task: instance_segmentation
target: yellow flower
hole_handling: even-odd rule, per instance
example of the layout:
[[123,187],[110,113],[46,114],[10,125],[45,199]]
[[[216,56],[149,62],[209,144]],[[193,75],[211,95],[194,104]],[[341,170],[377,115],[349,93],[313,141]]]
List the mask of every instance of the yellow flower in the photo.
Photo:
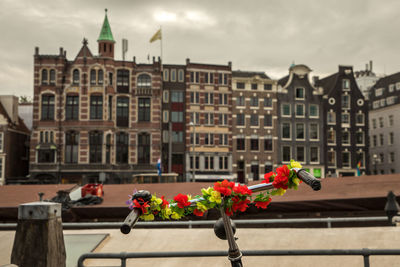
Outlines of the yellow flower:
[[203,212],[207,211],[207,207],[203,204],[201,202],[197,202],[196,205],[198,210],[202,211]]
[[302,168],[302,166],[299,162],[295,161],[291,161],[290,165],[291,165],[292,168]]
[[275,195],[281,196],[285,194],[286,190],[281,188],[277,189],[276,189],[274,193],[275,193]]
[[145,215],[140,216],[146,221],[150,221],[154,220],[154,215],[152,214],[149,214]]
[[221,203],[221,196],[220,192],[216,191],[214,191],[211,193],[211,197],[209,199],[210,202],[215,202],[219,204]]
[[208,187],[207,189],[203,189],[205,188],[201,189],[201,190],[204,195],[211,195],[214,190],[212,187]]
[[293,184],[294,182],[297,186],[298,185],[300,184],[300,179],[296,177],[296,178],[293,179]]
[[170,208],[166,208],[161,210],[161,214],[164,219],[168,219],[168,218],[172,213],[171,209]]
[[179,220],[181,217],[178,213],[174,212],[173,212],[171,216],[171,218],[176,219],[174,220]]

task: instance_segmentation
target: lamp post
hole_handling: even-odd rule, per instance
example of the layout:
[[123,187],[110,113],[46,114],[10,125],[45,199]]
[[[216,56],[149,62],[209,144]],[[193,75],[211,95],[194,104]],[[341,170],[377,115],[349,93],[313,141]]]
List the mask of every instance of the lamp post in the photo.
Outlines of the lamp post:
[[379,161],[378,156],[377,154],[373,154],[373,158],[372,162],[374,166],[374,173],[376,176],[377,172],[377,164]]
[[195,123],[191,121],[189,125],[193,127],[193,135],[192,152],[193,157],[192,160],[193,167],[192,170],[192,182],[196,181],[195,180],[195,148],[196,138]]

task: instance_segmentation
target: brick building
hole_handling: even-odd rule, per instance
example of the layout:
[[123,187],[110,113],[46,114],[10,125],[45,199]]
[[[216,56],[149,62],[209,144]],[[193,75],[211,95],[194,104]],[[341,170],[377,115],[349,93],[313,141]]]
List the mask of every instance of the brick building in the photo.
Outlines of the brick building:
[[98,55],[93,55],[84,39],[82,47],[74,60],[68,60],[62,47],[58,55],[39,55],[39,48],[35,48],[34,63],[33,129],[31,138],[30,161],[30,175],[43,183],[50,182],[81,183],[98,181],[118,183],[129,182],[137,175],[156,173],[155,165],[161,156],[161,93],[162,89],[161,70],[161,62],[154,59],[150,64],[137,64],[134,57],[132,61],[120,61],[114,59],[114,49],[115,43],[106,13],[98,41]]
[[263,72],[233,71],[232,94],[233,94],[232,105],[233,120],[232,125],[233,151],[233,172],[236,177],[238,182],[242,182],[263,179],[263,174],[271,171],[277,164],[277,101],[276,94],[277,86],[276,81],[272,80]]

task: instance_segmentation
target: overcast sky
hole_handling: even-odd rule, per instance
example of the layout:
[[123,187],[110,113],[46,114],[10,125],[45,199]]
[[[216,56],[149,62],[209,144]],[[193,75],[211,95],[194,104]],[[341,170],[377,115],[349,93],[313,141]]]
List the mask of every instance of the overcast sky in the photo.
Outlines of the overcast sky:
[[369,1],[365,0],[337,1],[303,0],[299,1],[267,0],[254,1],[225,0],[205,0],[197,1],[181,0],[163,1],[123,0],[119,1],[91,0],[0,0],[0,94],[33,95],[33,61],[34,47],[38,45],[41,54],[58,54],[60,46],[65,48],[69,60],[73,60],[82,45],[82,38],[87,37],[92,54],[97,54],[97,42],[104,17],[104,9],[108,7],[108,17],[116,44],[116,59],[121,59],[121,39],[126,38],[129,42],[128,60],[135,56],[138,62],[147,62],[147,55],[160,56],[160,42],[148,43],[161,24],[163,32],[163,62],[173,64],[184,64],[187,57],[193,62],[224,64],[232,60],[233,69],[263,71],[273,78],[280,78],[286,75],[292,62],[308,65],[313,71],[313,75],[325,76],[336,72],[339,64],[354,66],[355,70],[365,69],[365,64],[372,59],[374,63],[374,71],[379,74],[400,72],[400,14],[400,1]]

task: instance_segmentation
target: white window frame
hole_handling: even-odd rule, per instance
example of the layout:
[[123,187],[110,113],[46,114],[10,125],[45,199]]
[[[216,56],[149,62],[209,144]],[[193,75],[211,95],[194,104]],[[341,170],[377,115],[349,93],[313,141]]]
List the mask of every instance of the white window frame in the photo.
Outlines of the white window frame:
[[4,133],[2,132],[0,132],[0,152],[3,152],[4,148]]
[[[336,156],[336,151],[332,150],[333,151],[328,151],[327,153],[327,166],[330,167],[336,167],[337,163]],[[333,157],[334,161],[332,166],[331,164],[328,160],[329,159],[328,155],[329,153],[333,153]]]
[[[281,108],[281,116],[284,117],[291,117],[291,112],[292,114],[291,108],[291,104],[289,103],[282,103]],[[285,115],[283,111],[284,111],[284,106],[285,106],[288,105],[289,107],[289,115]]]
[[[295,104],[295,116],[299,118],[304,118],[305,116],[305,105],[303,104]],[[297,114],[297,110],[298,106],[302,106],[302,112],[303,114],[301,115]]]
[[[305,98],[305,88],[301,87],[296,87],[295,92],[295,99],[298,100],[304,100]],[[297,93],[298,89],[301,89],[303,94],[303,97],[297,97]]]
[[[342,167],[345,168],[351,168],[351,152],[349,151],[342,151],[341,156],[342,154]],[[343,158],[344,158],[343,155],[344,154],[346,153],[350,154],[349,155],[348,159],[349,158],[348,166],[345,166]]]
[[163,74],[163,80],[167,82],[169,81],[169,69],[164,69]]
[[[309,128],[309,140],[312,141],[318,141],[320,139],[319,128],[319,124],[315,123],[310,123]],[[312,125],[316,125],[317,126],[316,128],[317,138],[312,139],[311,136],[311,127]]]
[[[289,122],[282,122],[281,125],[281,132],[282,140],[291,140],[292,138],[291,139],[292,135],[291,137],[292,132],[291,127],[291,123]],[[283,132],[284,124],[288,124],[289,126],[289,138],[285,137],[283,137]]]
[[[317,163],[317,165],[320,161],[320,148],[316,146],[312,146],[308,149],[310,149],[309,156],[310,154],[310,163],[315,164]],[[311,150],[314,148],[318,149],[317,150],[317,157],[318,157],[317,161],[312,161],[311,158],[311,153],[312,155]]]
[[[309,107],[309,117],[312,118],[319,118],[319,106],[315,104],[310,104]],[[313,107],[317,107],[316,108],[317,115],[313,116],[312,114],[311,116],[311,109],[312,105]]]

